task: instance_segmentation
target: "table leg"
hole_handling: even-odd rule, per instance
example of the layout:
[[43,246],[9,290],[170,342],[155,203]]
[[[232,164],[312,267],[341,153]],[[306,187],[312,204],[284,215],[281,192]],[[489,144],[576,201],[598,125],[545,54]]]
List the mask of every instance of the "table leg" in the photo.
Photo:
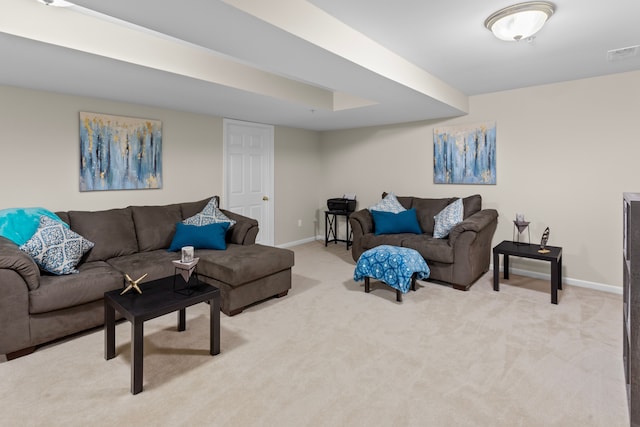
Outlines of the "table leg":
[[328,244],[329,237],[328,218],[328,214],[329,213],[325,212],[325,248]]
[[346,218],[346,249],[349,250],[350,244],[350,232],[349,217],[348,215],[344,218]]
[[104,326],[105,342],[105,359],[108,360],[115,357],[115,310],[113,306],[112,307],[105,298],[104,303],[104,310],[105,322]]
[[560,256],[558,260],[557,278],[558,282],[558,289],[560,290],[564,289],[562,287],[562,256]]
[[552,260],[551,263],[551,304],[558,304],[558,287],[559,283],[558,268],[558,260]]
[[503,276],[505,280],[508,280],[509,278],[509,255],[507,254],[503,254]]
[[499,254],[496,250],[493,253],[493,287],[494,291],[499,291]]
[[131,372],[131,394],[137,394],[142,391],[143,385],[143,322],[134,320],[131,327],[132,329],[131,356],[132,361]]
[[331,215],[329,218],[329,228],[330,232],[329,236],[330,240],[334,243],[334,245],[338,243],[337,241],[338,239],[337,235],[338,231],[338,219],[336,215]]
[[213,298],[210,302],[210,355],[216,355],[220,353],[220,298]]
[[186,309],[183,308],[178,311],[178,325],[177,330],[180,331],[184,331],[186,328]]
[[370,291],[370,278],[367,276],[366,275],[364,279],[365,281],[365,293],[369,293]]

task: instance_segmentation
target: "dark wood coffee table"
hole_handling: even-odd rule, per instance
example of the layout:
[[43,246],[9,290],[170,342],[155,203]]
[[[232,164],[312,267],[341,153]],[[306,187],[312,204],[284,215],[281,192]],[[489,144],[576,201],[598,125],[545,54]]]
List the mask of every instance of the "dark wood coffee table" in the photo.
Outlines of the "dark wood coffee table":
[[145,321],[173,312],[178,311],[178,331],[184,331],[186,327],[186,307],[207,301],[210,303],[210,355],[220,354],[220,292],[217,288],[192,278],[195,283],[190,286],[191,293],[187,295],[173,291],[174,276],[164,278],[148,282],[140,285],[142,295],[134,291],[121,295],[121,289],[104,293],[105,339],[105,360],[115,358],[115,314],[116,310],[131,323],[131,394],[137,394],[143,390],[143,325]]
[[520,243],[505,240],[493,248],[493,283],[494,291],[499,291],[499,254],[503,254],[504,272],[504,279],[509,279],[509,255],[532,259],[547,261],[551,262],[551,304],[558,304],[558,289],[562,290],[562,247],[546,246],[549,251],[548,253],[539,253],[540,246],[532,244]]

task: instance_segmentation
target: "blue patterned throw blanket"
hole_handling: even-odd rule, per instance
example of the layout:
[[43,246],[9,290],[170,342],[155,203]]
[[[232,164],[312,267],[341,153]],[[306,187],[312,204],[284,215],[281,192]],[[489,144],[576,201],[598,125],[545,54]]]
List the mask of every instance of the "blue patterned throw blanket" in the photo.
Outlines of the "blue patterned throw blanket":
[[354,274],[354,280],[357,281],[363,280],[367,276],[375,279],[384,281],[387,285],[399,290],[403,293],[407,293],[410,288],[412,275],[416,273],[417,279],[423,279],[429,277],[430,270],[422,256],[416,250],[388,245],[382,245],[366,251],[359,257]]

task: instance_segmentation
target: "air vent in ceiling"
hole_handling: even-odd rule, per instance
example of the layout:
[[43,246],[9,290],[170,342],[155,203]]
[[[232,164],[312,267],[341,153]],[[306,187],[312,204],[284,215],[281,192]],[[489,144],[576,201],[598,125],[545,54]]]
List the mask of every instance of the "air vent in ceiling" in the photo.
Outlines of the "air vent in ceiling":
[[615,49],[607,51],[607,60],[611,62],[612,61],[617,61],[625,59],[632,57],[637,56],[640,51],[640,45],[634,45],[636,46],[631,46],[623,48]]

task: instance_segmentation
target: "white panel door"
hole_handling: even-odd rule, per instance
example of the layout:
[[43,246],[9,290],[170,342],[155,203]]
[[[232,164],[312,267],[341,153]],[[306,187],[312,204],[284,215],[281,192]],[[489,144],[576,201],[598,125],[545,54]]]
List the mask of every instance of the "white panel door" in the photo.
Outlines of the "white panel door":
[[230,211],[256,219],[259,223],[259,233],[256,239],[256,243],[274,246],[274,207],[273,192],[274,180],[273,173],[274,151],[274,126],[224,119],[224,127],[225,189],[223,207]]

